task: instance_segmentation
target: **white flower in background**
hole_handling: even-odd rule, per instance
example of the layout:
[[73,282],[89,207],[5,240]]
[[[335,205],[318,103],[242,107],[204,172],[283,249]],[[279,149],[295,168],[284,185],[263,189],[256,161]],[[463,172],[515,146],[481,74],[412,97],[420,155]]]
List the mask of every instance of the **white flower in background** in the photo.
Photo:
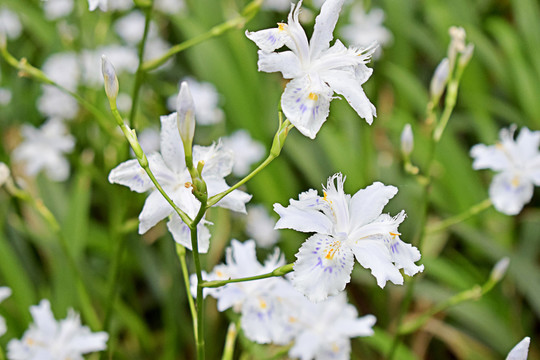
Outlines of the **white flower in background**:
[[103,11],[107,11],[108,7],[108,0],[88,0],[89,7],[89,11],[93,11],[97,9],[99,7],[100,10]]
[[72,12],[74,5],[74,0],[48,0],[46,1],[40,1],[42,7],[45,13],[45,17],[49,20],[53,20],[64,17],[68,15]]
[[383,10],[378,8],[374,8],[369,11],[369,13],[366,13],[362,5],[355,5],[352,9],[350,15],[349,24],[342,27],[341,32],[342,36],[346,39],[349,44],[361,47],[365,47],[377,42],[379,46],[374,55],[375,59],[379,57],[381,53],[381,47],[384,47],[392,41],[392,35],[390,31],[383,26],[385,15]]
[[68,178],[70,166],[64,154],[72,151],[75,145],[75,138],[69,133],[60,119],[49,119],[38,129],[28,125],[23,125],[22,130],[22,135],[24,140],[18,147],[14,149],[12,156],[14,161],[22,164],[27,175],[34,176],[43,169],[47,175],[51,180],[58,181],[63,181]]
[[[334,92],[344,96],[357,113],[370,124],[377,111],[365,94],[361,86],[370,76],[373,70],[364,65],[369,61],[374,48],[359,49],[355,48],[347,48],[338,40],[330,47],[334,29],[344,0],[327,0],[323,5],[315,23],[313,34],[309,42],[304,30],[300,25],[298,18],[302,0],[296,5],[292,5],[287,24],[279,23],[277,28],[263,30],[255,32],[246,32],[246,36],[260,48],[258,65],[259,71],[270,72],[281,72],[285,79],[292,79],[287,85],[281,99],[281,104],[284,114],[299,131],[306,136],[314,138],[322,125],[328,117],[330,102],[333,98]],[[292,51],[273,52],[285,45]]]
[[263,9],[275,11],[280,12],[286,11],[286,10],[290,9],[291,4],[291,0],[264,0],[262,6]]
[[160,134],[157,129],[153,127],[149,127],[141,131],[138,135],[139,145],[140,143],[141,147],[146,154],[149,154],[154,152],[158,152],[160,149]]
[[[120,37],[123,41],[130,45],[137,45],[142,39],[144,31],[145,23],[145,16],[139,11],[132,11],[124,16],[116,20],[114,24],[114,30]],[[148,33],[148,37],[157,36],[157,28],[154,22],[150,22],[149,35]]]
[[185,9],[185,4],[184,0],[155,0],[154,3],[154,8],[166,14],[175,14]]
[[75,118],[79,110],[79,106],[76,100],[71,95],[67,94],[55,87],[48,85],[42,86],[43,94],[37,99],[37,107],[40,113],[45,116],[51,118],[65,119],[66,120]]
[[408,122],[404,127],[401,134],[400,139],[401,151],[403,155],[407,157],[412,153],[414,146],[414,138],[411,125]]
[[[0,187],[4,185],[9,178],[11,174],[9,167],[3,162],[0,162]],[[0,290],[2,289],[1,287]],[[0,293],[1,294],[1,290]]]
[[[0,287],[0,303],[5,300],[5,299],[11,295],[11,289],[7,287]],[[5,320],[1,315],[0,318],[0,336],[4,335],[5,334],[7,330]],[[5,165],[6,164],[0,163],[1,164]]]
[[[249,339],[258,343],[267,343],[286,344],[291,341],[294,334],[294,323],[291,318],[293,312],[297,310],[294,300],[302,297],[284,278],[274,277],[255,281],[232,283],[216,289],[209,294],[217,299],[217,307],[220,312],[232,307],[235,312],[241,313],[241,326],[245,334]],[[226,264],[220,264],[208,275],[208,279],[222,279],[248,277],[267,273],[285,264],[284,259],[278,249],[265,261],[264,265],[259,263],[256,256],[256,249],[254,240],[249,240],[242,243],[233,239],[230,247],[226,251]]]
[[44,299],[36,306],[31,306],[30,309],[34,322],[24,334],[21,340],[12,340],[8,343],[7,350],[7,356],[9,360],[83,360],[83,354],[105,350],[108,337],[107,332],[100,332],[92,333],[88,327],[81,325],[80,318],[78,314],[70,310],[67,317],[60,321],[55,320],[49,301]]
[[246,234],[251,238],[255,240],[258,246],[268,248],[276,244],[279,238],[279,232],[274,229],[276,220],[272,218],[266,209],[263,205],[255,205],[249,207],[246,222]]
[[233,151],[235,160],[233,170],[233,175],[240,177],[248,174],[252,164],[261,160],[265,153],[265,147],[260,142],[254,141],[246,130],[237,130],[229,136],[222,139],[224,147]]
[[371,270],[381,288],[389,281],[395,284],[403,284],[403,278],[399,270],[404,269],[405,274],[411,276],[423,270],[423,265],[417,266],[414,262],[419,260],[421,256],[416,248],[403,242],[399,237],[398,226],[405,218],[404,210],[394,217],[382,213],[383,208],[397,192],[397,188],[377,182],[351,196],[344,193],[343,187],[344,179],[341,174],[336,174],[329,178],[323,197],[317,196],[317,191],[312,189],[300,194],[299,200],[290,200],[290,205],[286,208],[276,203],[273,208],[281,217],[276,224],[275,229],[288,228],[303,232],[316,233],[306,240],[296,255],[292,280],[295,287],[313,301],[320,301],[343,290],[350,279],[355,257],[362,266]]
[[529,347],[530,343],[530,337],[526,337],[520,341],[508,354],[506,358],[506,360],[527,360]]
[[[192,218],[196,215],[200,207],[200,203],[192,193],[192,189],[186,185],[192,181],[186,166],[182,142],[178,130],[176,113],[161,117],[161,152],[150,154],[148,158],[150,168],[165,191],[175,203]],[[151,181],[139,164],[137,160],[128,160],[118,166],[109,173],[109,182],[128,186],[132,191],[141,192],[151,191],[140,215],[139,233],[143,234],[160,221],[168,216],[173,215],[168,223],[168,229],[172,233],[174,240],[187,248],[191,250],[191,242],[189,228],[182,221],[170,205],[154,187]],[[209,197],[217,194],[230,188],[225,181],[224,177],[230,174],[233,164],[233,154],[218,143],[207,147],[199,146],[193,146],[193,161],[195,166],[200,161],[205,161],[202,176],[206,183]],[[220,201],[217,205],[239,212],[246,213],[245,204],[252,197],[243,191],[235,190]],[[206,227],[207,221],[203,220],[198,227],[199,251],[204,253],[208,250],[210,233]]]
[[372,328],[376,321],[375,315],[367,315],[359,318],[357,311],[353,305],[348,304],[344,293],[339,294],[319,303],[313,303],[306,300],[299,308],[297,318],[299,333],[296,337],[293,345],[289,352],[290,357],[304,360],[349,359],[351,350],[350,339],[354,337],[374,335]]
[[[224,114],[223,110],[219,108],[219,95],[214,85],[207,82],[199,82],[191,77],[185,77],[181,82],[187,82],[195,103],[195,114],[197,125],[212,125],[221,122],[224,118]],[[167,101],[167,105],[170,110],[174,110],[176,107],[176,94],[169,97]]]
[[515,141],[514,136],[516,126],[500,130],[500,141],[495,145],[489,146],[482,144],[478,144],[472,147],[470,153],[474,159],[473,166],[474,170],[483,169],[490,169],[499,172],[493,179],[489,189],[489,195],[495,208],[502,213],[509,215],[516,215],[522,210],[523,206],[531,200],[535,185],[540,187],[540,131],[530,131],[527,127],[522,128]]
[[0,7],[0,34],[5,34],[8,39],[15,39],[19,37],[22,31],[22,25],[16,13],[12,11],[5,7]]
[[75,91],[79,82],[81,74],[80,67],[79,58],[77,54],[73,52],[66,52],[62,53],[56,53],[49,56],[43,65],[42,70],[52,80],[71,91]]
[[[0,106],[6,105],[10,103],[12,96],[12,94],[10,90],[9,89],[0,87]],[[2,79],[1,75],[1,71],[0,74],[0,85],[1,83],[1,79]]]
[[108,2],[107,7],[108,11],[125,11],[130,9],[133,8],[134,4],[133,0],[113,0]]

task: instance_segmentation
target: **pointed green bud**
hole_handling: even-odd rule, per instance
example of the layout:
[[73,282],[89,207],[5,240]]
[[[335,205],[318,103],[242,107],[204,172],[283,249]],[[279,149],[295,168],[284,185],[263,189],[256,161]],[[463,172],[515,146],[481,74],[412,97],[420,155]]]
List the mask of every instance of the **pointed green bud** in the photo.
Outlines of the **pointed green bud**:
[[177,104],[176,111],[177,109],[178,129],[183,143],[186,159],[191,157],[192,149],[192,145],[195,129],[195,119],[194,115],[195,111],[194,102],[187,82],[182,82],[180,90],[177,99]]
[[103,73],[105,91],[110,103],[116,103],[116,98],[118,94],[119,90],[119,85],[118,81],[114,67],[110,61],[109,61],[105,55],[102,55],[102,75]]
[[432,99],[436,99],[438,101],[444,90],[448,81],[450,69],[449,58],[444,58],[439,64],[435,70],[434,74],[431,80],[430,87],[430,95]]
[[473,54],[474,50],[474,44],[468,44],[465,48],[465,49],[462,53],[459,60],[459,64],[462,68],[463,67],[468,64]]
[[414,139],[412,129],[410,124],[406,124],[403,129],[400,139],[401,141],[401,150],[404,156],[404,157],[408,158],[412,152],[414,147]]
[[290,130],[293,126],[288,119],[280,123],[280,126],[274,137],[270,152],[275,157],[279,156],[280,152],[284,145],[286,139]]

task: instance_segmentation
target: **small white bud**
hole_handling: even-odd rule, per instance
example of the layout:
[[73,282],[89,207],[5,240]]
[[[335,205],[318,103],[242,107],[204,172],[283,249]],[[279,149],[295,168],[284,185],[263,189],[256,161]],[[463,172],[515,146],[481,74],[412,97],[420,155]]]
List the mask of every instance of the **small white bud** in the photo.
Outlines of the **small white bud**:
[[0,163],[0,186],[4,185],[9,178],[10,176],[10,170],[8,166],[5,163],[1,162]]
[[474,50],[474,44],[468,44],[465,49],[462,53],[460,58],[459,61],[460,66],[465,66],[470,60],[473,54]]
[[178,122],[178,127],[181,138],[184,144],[184,151],[191,153],[191,147],[195,130],[195,111],[194,102],[187,82],[181,82],[181,87],[177,98],[177,102],[176,106]]
[[118,94],[119,89],[119,85],[118,81],[114,67],[110,61],[109,61],[105,55],[102,55],[102,72],[104,80],[104,84],[106,93],[110,101],[115,101]]
[[449,58],[444,58],[439,64],[435,70],[434,74],[431,80],[430,87],[430,96],[435,99],[438,99],[441,95],[447,83],[449,76]]
[[504,257],[495,264],[492,271],[490,276],[493,280],[498,282],[502,279],[506,272],[508,268],[510,261],[509,257]]
[[404,156],[408,157],[412,152],[414,147],[414,139],[412,129],[410,124],[406,124],[403,129],[403,130],[401,134],[401,150]]

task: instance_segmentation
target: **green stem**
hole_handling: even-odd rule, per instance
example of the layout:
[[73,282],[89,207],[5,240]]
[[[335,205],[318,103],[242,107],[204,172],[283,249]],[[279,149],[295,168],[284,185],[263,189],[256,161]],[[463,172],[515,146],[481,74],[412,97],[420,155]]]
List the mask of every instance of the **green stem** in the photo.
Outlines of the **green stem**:
[[435,225],[428,227],[426,231],[428,235],[441,231],[449,227],[462,222],[470,218],[487,209],[492,205],[492,201],[488,198],[470,208],[462,213],[444,220]]
[[232,321],[229,325],[227,333],[226,338],[222,360],[232,360],[233,358],[236,339],[238,332],[236,328],[236,324]]
[[83,98],[79,95],[67,89],[46,76],[41,70],[29,64],[25,58],[18,60],[9,53],[6,47],[0,47],[0,52],[7,63],[19,71],[19,75],[29,77],[45,84],[53,86],[65,93],[71,96],[82,106],[93,115],[94,115],[100,126],[109,133],[112,133],[109,118],[98,108],[88,101]]
[[280,111],[278,114],[279,120],[279,127],[274,137],[270,152],[268,156],[260,165],[244,178],[228,189],[220,193],[213,196],[208,199],[208,208],[214,205],[227,195],[244,184],[252,178],[279,156],[289,132],[293,127],[289,120],[282,121],[282,115]]
[[202,219],[205,213],[207,208],[205,203],[202,202],[198,213],[189,226],[191,233],[192,252],[197,276],[197,295],[196,299],[197,305],[197,320],[196,334],[197,360],[204,360],[205,356],[204,324],[204,307],[202,269],[200,261],[200,257],[198,247],[198,235],[197,226]]
[[483,286],[475,285],[472,288],[459,293],[451,297],[445,301],[429,309],[417,317],[399,327],[397,332],[401,335],[409,334],[421,328],[429,319],[437,314],[465,301],[474,300],[478,300],[492,289],[501,280],[490,277]]
[[139,45],[138,52],[138,67],[136,71],[134,85],[132,93],[132,105],[130,114],[129,119],[129,123],[132,128],[136,128],[136,115],[138,107],[139,96],[144,74],[143,68],[144,52],[148,36],[150,25],[151,16],[153,7],[153,0],[151,0],[149,5],[144,9],[145,17],[145,23],[143,35],[142,39]]
[[176,54],[181,52],[208,39],[218,36],[233,28],[240,28],[252,18],[258,11],[262,3],[262,0],[254,0],[245,7],[240,15],[221,24],[215,26],[205,33],[199,35],[185,41],[172,47],[164,54],[161,57],[144,62],[142,66],[142,71],[147,72],[156,68],[163,64],[170,58]]
[[201,287],[212,288],[220,287],[230,283],[234,283],[250,281],[258,280],[273,277],[277,277],[282,276],[288,273],[293,271],[293,263],[290,263],[277,268],[272,271],[272,272],[255,276],[234,279],[224,280],[204,281],[201,283]]
[[4,351],[2,347],[0,347],[0,360],[5,360],[5,358]]
[[189,274],[186,261],[186,251],[184,247],[180,244],[176,244],[176,248],[178,257],[180,262],[182,273],[183,278],[186,289],[186,293],[189,306],[192,317],[193,326],[194,330],[194,334],[196,343],[198,343],[198,329],[197,312],[191,291],[189,279]]

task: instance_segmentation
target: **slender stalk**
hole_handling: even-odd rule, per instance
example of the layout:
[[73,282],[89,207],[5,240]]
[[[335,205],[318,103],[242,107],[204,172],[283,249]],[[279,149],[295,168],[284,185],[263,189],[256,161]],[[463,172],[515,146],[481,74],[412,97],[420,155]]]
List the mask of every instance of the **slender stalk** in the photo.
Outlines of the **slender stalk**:
[[99,318],[92,305],[91,299],[82,278],[82,274],[70,250],[66,239],[57,220],[50,210],[45,206],[41,199],[36,199],[27,192],[16,187],[10,178],[5,185],[11,195],[21,200],[29,203],[45,220],[58,239],[61,248],[68,262],[68,265],[75,276],[75,280],[81,308],[87,322],[92,329],[101,329]]
[[273,277],[277,277],[282,276],[288,273],[293,271],[293,263],[290,263],[277,268],[272,271],[272,272],[255,276],[233,279],[225,280],[203,281],[200,287],[214,288],[223,286],[230,283],[234,283],[250,281],[258,280]]
[[147,7],[144,8],[145,18],[145,23],[143,35],[142,39],[139,44],[138,53],[138,67],[136,71],[135,78],[134,86],[132,92],[132,105],[130,114],[129,119],[129,123],[132,128],[136,128],[136,113],[137,113],[140,90],[144,76],[143,65],[144,52],[148,36],[150,26],[150,22],[153,8],[153,0],[151,0]]
[[206,211],[206,204],[202,203],[198,213],[189,226],[191,233],[192,252],[198,281],[197,286],[197,295],[196,299],[197,305],[197,321],[196,334],[197,360],[204,360],[205,356],[204,324],[204,307],[202,270],[198,248],[198,238],[197,225],[202,219]]
[[183,278],[186,289],[186,293],[189,306],[192,317],[193,326],[194,330],[195,342],[198,343],[198,329],[197,312],[191,291],[186,260],[185,255],[186,257],[186,252],[184,247],[180,244],[176,244],[176,248],[178,257],[180,262],[182,273]]
[[477,204],[471,207],[467,210],[462,213],[449,218],[442,221],[435,225],[431,226],[426,229],[426,234],[429,235],[443,230],[449,227],[462,222],[470,218],[487,209],[492,206],[492,201],[488,198]]
[[232,360],[233,358],[236,339],[238,332],[236,328],[236,324],[232,321],[229,325],[227,333],[226,338],[222,360]]
[[258,11],[262,3],[262,0],[254,0],[245,7],[240,15],[221,24],[215,26],[205,33],[199,35],[185,41],[172,47],[165,53],[161,57],[144,62],[141,69],[142,71],[147,72],[152,70],[158,67],[164,63],[170,58],[176,54],[181,52],[208,39],[221,35],[231,29],[240,28],[252,18]]
[[2,347],[0,347],[0,360],[5,360],[4,349],[3,351]]
[[18,60],[9,53],[6,47],[0,46],[0,52],[7,63],[19,71],[19,75],[28,77],[48,85],[54,86],[63,92],[73,97],[75,100],[95,117],[101,127],[108,132],[115,134],[111,131],[110,120],[105,113],[91,103],[74,92],[67,89],[46,76],[41,70],[29,64],[25,58]]

